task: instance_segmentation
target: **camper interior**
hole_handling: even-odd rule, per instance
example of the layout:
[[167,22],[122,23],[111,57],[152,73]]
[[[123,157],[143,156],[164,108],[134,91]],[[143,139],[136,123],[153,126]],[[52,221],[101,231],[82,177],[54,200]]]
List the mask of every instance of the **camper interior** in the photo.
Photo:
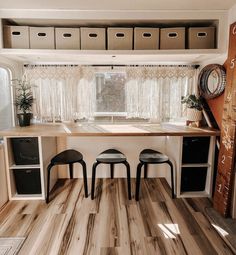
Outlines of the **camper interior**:
[[180,0],[138,0],[124,1],[40,0],[36,1],[24,0],[1,0],[0,5],[0,254],[9,255],[83,255],[131,255],[236,254],[236,160],[236,0]]

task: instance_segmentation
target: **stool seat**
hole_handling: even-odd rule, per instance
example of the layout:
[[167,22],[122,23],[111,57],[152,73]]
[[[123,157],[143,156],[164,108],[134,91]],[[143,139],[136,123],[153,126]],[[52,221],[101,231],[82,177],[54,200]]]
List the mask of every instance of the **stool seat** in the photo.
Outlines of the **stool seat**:
[[102,163],[109,164],[114,163],[114,164],[118,163],[122,163],[126,161],[126,158],[124,154],[119,151],[115,149],[108,149],[99,154],[100,155],[96,158],[97,162]]
[[82,154],[76,150],[70,149],[71,150],[66,150],[61,152],[51,159],[51,163],[54,165],[70,164],[75,163],[82,160],[83,158]]
[[170,166],[171,176],[171,184],[172,194],[172,198],[175,198],[174,187],[174,182],[173,165],[168,156],[158,151],[150,149],[145,149],[140,152],[139,157],[140,162],[137,167],[136,180],[136,189],[135,198],[137,202],[139,199],[139,194],[141,178],[141,171],[143,166],[144,168],[144,178],[146,179],[148,175],[148,165],[151,164],[160,164],[165,163],[169,165]]
[[96,156],[96,161],[93,165],[92,172],[91,196],[92,201],[94,198],[95,188],[96,170],[98,165],[101,164],[110,164],[110,168],[111,176],[112,180],[114,177],[114,165],[120,163],[125,165],[126,166],[127,174],[127,180],[128,194],[128,198],[131,199],[131,189],[130,170],[130,166],[126,159],[125,155],[121,152],[115,149],[108,149],[99,154],[97,158]]
[[73,165],[74,163],[78,163],[82,165],[83,172],[84,188],[85,193],[85,197],[88,197],[87,178],[86,164],[83,159],[83,155],[79,152],[75,150],[71,149],[69,149],[61,152],[52,158],[50,163],[47,168],[47,186],[46,203],[49,203],[50,183],[50,177],[52,168],[57,165],[69,165],[69,171],[70,179],[74,178],[73,177]]
[[166,155],[158,151],[157,151],[150,149],[146,149],[142,151],[141,152],[139,156],[139,160],[144,163],[149,163],[153,164],[158,163],[156,164],[163,163],[164,163],[168,161],[170,159]]

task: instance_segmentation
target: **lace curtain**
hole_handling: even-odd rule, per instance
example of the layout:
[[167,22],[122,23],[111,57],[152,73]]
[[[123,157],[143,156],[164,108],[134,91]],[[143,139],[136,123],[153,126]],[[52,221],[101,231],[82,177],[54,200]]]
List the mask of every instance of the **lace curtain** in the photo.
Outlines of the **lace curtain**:
[[133,118],[137,117],[141,118],[150,119],[156,122],[160,122],[174,120],[182,118],[184,114],[183,107],[181,103],[181,97],[193,93],[197,93],[196,83],[197,84],[196,78],[198,71],[192,67],[174,67],[161,66],[159,67],[130,67],[126,69],[127,77],[126,89],[127,101],[127,118]]
[[[95,75],[98,70],[93,67],[71,66],[30,66],[25,68],[25,76],[33,85],[33,92],[36,99],[34,109],[34,116],[41,121],[69,121],[75,119],[93,119],[96,109],[96,80]],[[125,90],[126,98],[124,102],[127,114],[127,118],[139,118],[150,119],[156,122],[174,120],[183,117],[183,107],[181,103],[181,96],[192,93],[196,93],[196,83],[197,71],[194,67],[174,66],[144,66],[140,67],[129,67],[112,71],[117,72],[126,72]]]
[[35,100],[35,104],[33,108],[33,113],[36,119],[43,122],[70,121],[74,119],[89,119],[93,118],[95,106],[95,80],[94,71],[91,67],[67,66],[30,66],[25,68],[25,77],[33,86],[33,92]]

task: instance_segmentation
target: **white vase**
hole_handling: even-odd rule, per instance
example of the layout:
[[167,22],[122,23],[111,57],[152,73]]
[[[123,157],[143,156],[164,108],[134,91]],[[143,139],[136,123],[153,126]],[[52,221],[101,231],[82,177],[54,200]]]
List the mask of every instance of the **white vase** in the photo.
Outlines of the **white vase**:
[[198,121],[202,120],[202,111],[196,110],[198,109],[191,108],[187,108],[187,120],[190,121]]

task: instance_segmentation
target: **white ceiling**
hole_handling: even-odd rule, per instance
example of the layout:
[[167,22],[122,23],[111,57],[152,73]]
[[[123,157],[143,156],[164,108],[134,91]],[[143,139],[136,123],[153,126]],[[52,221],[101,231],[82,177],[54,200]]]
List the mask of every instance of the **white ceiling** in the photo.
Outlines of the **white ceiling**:
[[62,9],[85,10],[227,10],[236,4],[236,0],[118,0],[54,0],[4,0],[0,0],[0,9]]

